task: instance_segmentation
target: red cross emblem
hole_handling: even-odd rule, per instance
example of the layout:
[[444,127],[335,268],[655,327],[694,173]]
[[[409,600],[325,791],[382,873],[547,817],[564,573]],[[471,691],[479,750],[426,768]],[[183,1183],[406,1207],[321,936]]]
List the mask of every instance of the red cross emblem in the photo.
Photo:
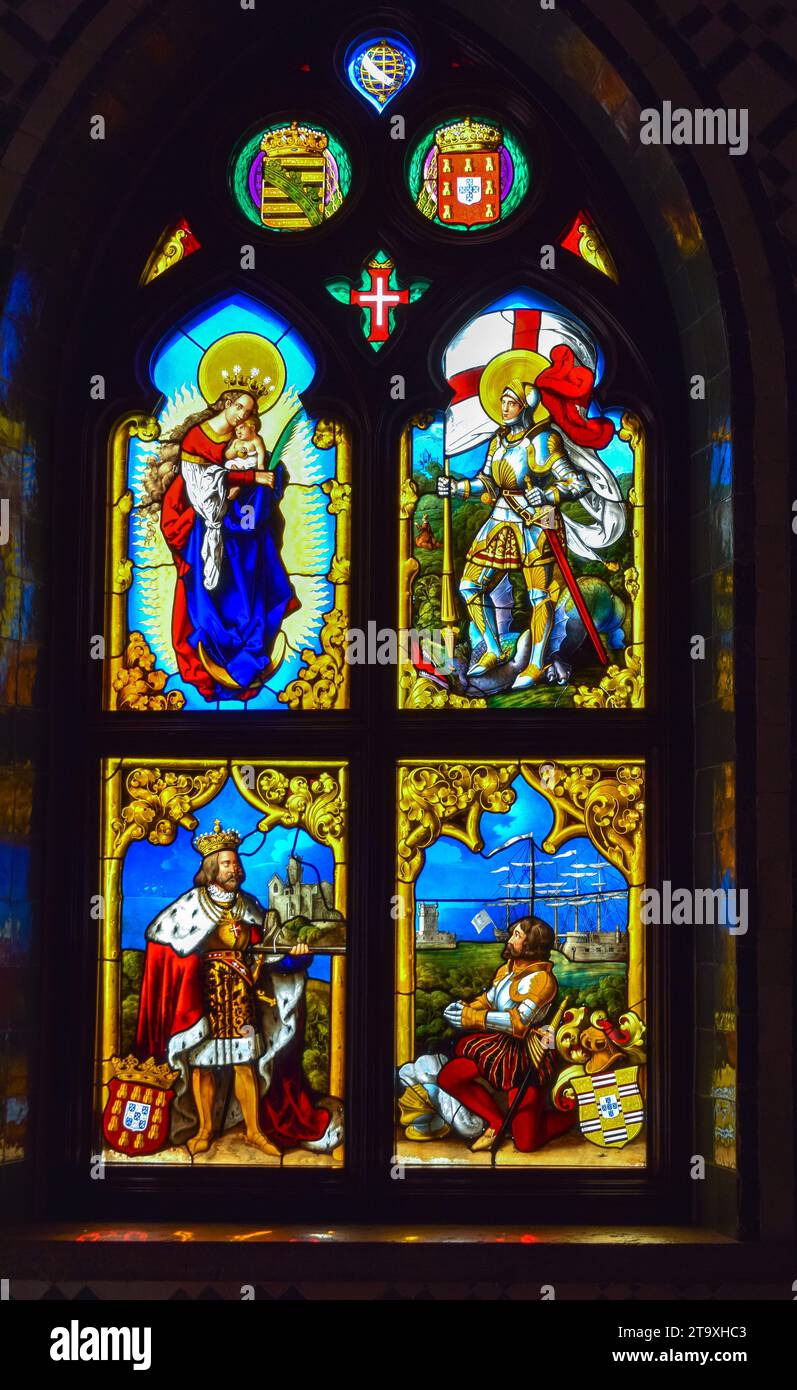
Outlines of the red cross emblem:
[[388,313],[394,305],[409,303],[409,289],[390,289],[389,282],[393,268],[392,263],[376,264],[370,262],[365,269],[371,278],[368,290],[358,289],[351,289],[349,302],[370,310],[368,330],[365,335],[368,342],[385,342],[389,336],[391,329]]
[[360,286],[355,286],[346,278],[325,281],[329,293],[340,302],[359,307],[362,311],[362,324],[364,339],[377,351],[389,338],[395,327],[395,309],[418,300],[428,287],[429,280],[416,280],[403,288],[399,286],[395,262],[384,251],[378,251],[363,264]]

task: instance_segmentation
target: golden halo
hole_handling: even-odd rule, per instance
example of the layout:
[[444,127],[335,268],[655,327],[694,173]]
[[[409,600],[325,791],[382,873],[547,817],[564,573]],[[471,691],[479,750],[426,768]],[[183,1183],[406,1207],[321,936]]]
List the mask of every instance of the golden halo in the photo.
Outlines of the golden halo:
[[285,386],[286,368],[282,355],[274,344],[261,335],[251,332],[239,332],[226,335],[206,349],[199,364],[197,379],[200,393],[209,404],[214,403],[226,389],[247,392],[255,397],[257,410],[261,415],[276,404]]
[[[550,361],[540,353],[527,349],[512,349],[499,354],[488,363],[482,372],[479,388],[480,401],[485,412],[498,423],[502,423],[500,404],[502,394],[514,379],[530,385],[534,384],[540,372],[551,365]],[[535,422],[549,418],[549,412],[539,404],[534,413]]]

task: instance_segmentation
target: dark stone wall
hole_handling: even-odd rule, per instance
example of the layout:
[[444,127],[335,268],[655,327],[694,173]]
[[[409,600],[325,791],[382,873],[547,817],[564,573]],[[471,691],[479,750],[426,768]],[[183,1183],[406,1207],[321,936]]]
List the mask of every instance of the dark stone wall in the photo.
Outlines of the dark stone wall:
[[[696,1023],[695,1151],[709,1160],[708,1181],[694,1184],[699,1219],[722,1229],[785,1238],[793,1228],[794,1124],[792,1046],[794,963],[792,946],[791,675],[789,581],[791,496],[787,442],[793,417],[787,367],[794,358],[793,268],[797,251],[797,102],[797,17],[780,3],[664,0],[657,4],[577,0],[546,13],[535,5],[497,4],[490,8],[489,30],[569,103],[628,184],[632,185],[667,283],[679,327],[686,378],[701,372],[709,381],[705,402],[677,401],[671,407],[688,417],[692,484],[682,529],[689,532],[693,632],[707,637],[707,660],[694,665],[694,886],[736,886],[749,892],[749,933],[733,938],[724,929],[698,930],[683,949],[695,972]],[[721,147],[645,147],[637,141],[639,110],[667,99],[675,106],[749,108],[750,151],[733,158]],[[482,7],[473,0],[456,0],[452,7],[486,29]]]

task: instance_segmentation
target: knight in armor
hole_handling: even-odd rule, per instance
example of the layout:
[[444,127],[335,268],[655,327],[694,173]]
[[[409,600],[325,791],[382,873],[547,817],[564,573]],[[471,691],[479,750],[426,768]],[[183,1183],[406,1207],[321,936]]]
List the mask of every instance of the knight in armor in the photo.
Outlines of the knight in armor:
[[505,660],[494,604],[488,598],[511,571],[521,571],[529,602],[531,644],[528,661],[512,686],[518,691],[539,682],[546,674],[545,654],[561,589],[547,532],[555,528],[564,542],[564,529],[559,508],[561,501],[578,499],[588,492],[590,483],[569,458],[563,435],[546,420],[535,423],[534,416],[541,399],[535,385],[516,379],[509,381],[500,398],[502,424],[491,439],[482,471],[474,479],[439,478],[438,494],[465,497],[477,494],[492,510],[469,547],[459,587],[472,623],[472,662],[469,673],[476,676]]
[[[561,573],[569,552],[586,561],[603,563],[601,553],[618,540],[627,523],[620,485],[595,449],[605,447],[614,432],[611,420],[587,415],[595,374],[576,360],[571,349],[561,344],[552,349],[553,363],[535,351],[516,349],[498,355],[483,369],[478,392],[484,417],[501,423],[489,440],[484,464],[475,477],[440,476],[437,483],[438,496],[462,498],[479,497],[491,510],[467,551],[458,587],[470,619],[471,662],[468,674],[476,677],[511,659],[506,644],[513,603],[512,572],[521,573],[529,605],[529,643],[523,666],[511,685],[517,691],[546,681],[562,683],[561,673],[548,651],[556,609],[565,587],[573,591],[574,577]],[[578,500],[590,521],[568,516],[562,505]]]

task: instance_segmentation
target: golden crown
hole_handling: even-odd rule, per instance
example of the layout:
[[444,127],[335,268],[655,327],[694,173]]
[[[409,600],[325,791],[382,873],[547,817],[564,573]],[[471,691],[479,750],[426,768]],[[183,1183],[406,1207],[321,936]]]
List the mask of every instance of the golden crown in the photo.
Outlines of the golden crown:
[[300,126],[295,120],[288,126],[266,132],[262,138],[260,148],[265,152],[267,159],[285,155],[308,154],[322,155],[328,146],[328,136],[322,131]]
[[250,394],[257,400],[259,404],[266,400],[278,389],[277,385],[271,377],[262,375],[259,367],[253,366],[248,370],[237,363],[230,368],[221,369],[221,376],[223,383],[223,389],[240,389]]
[[474,121],[468,115],[463,121],[436,131],[435,142],[440,152],[449,153],[460,151],[497,150],[503,141],[503,133],[500,127]]
[[218,817],[215,821],[213,831],[199,836],[193,840],[194,847],[203,858],[212,853],[224,850],[236,849],[241,842],[242,838],[236,830],[232,829],[223,830]]
[[134,1055],[130,1054],[124,1059],[113,1056],[111,1060],[111,1075],[121,1081],[129,1082],[165,1090],[170,1088],[178,1078],[179,1072],[170,1068],[167,1063],[157,1064],[152,1056],[145,1062],[140,1062]]

